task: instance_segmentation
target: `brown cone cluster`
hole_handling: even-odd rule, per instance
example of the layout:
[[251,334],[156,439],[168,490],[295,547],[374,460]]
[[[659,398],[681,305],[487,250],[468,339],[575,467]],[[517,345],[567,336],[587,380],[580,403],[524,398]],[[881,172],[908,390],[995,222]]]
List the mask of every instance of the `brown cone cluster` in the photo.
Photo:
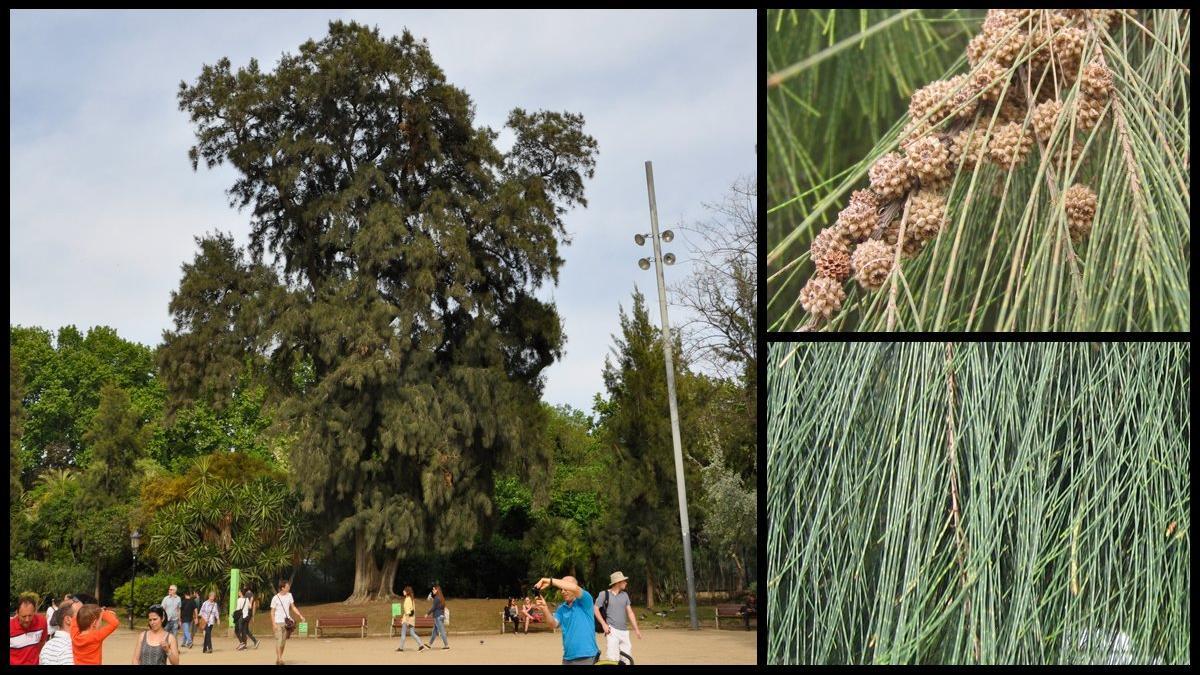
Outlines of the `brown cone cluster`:
[[1064,193],[1064,206],[1067,218],[1068,226],[1072,238],[1077,244],[1085,239],[1090,233],[1097,206],[1097,196],[1089,187],[1079,184],[1074,184]]
[[[973,172],[986,161],[1009,172],[1027,162],[1036,143],[1058,163],[1078,161],[1089,132],[1102,121],[1114,88],[1113,75],[1098,55],[1101,39],[1093,33],[1114,27],[1135,10],[1085,10],[989,9],[979,32],[965,48],[971,71],[918,88],[909,99],[909,119],[899,138],[900,151],[881,156],[868,171],[870,190],[856,190],[834,224],[816,235],[810,249],[816,272],[800,293],[801,306],[819,320],[826,320],[839,310],[846,294],[840,284],[853,276],[864,289],[875,290],[884,284],[891,271],[900,239],[900,214],[908,206],[901,257],[913,258],[948,226],[948,190],[956,171]],[[1098,199],[1090,188],[1076,183],[1063,195],[1071,238],[1081,243],[1090,233]]]

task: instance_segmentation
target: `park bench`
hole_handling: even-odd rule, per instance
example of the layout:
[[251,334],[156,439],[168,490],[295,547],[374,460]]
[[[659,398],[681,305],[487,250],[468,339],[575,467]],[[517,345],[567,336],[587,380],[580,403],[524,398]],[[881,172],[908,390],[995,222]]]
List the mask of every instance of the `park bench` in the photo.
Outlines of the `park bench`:
[[321,637],[323,629],[336,628],[356,628],[361,630],[361,637],[365,638],[367,626],[367,620],[366,616],[348,616],[328,616],[318,617],[316,624],[316,633],[317,637]]
[[[551,622],[547,620],[540,622],[531,621],[529,625],[530,632],[537,630],[548,630],[555,633],[555,628]],[[501,633],[504,634],[508,623],[505,619],[503,609],[500,613],[501,623]],[[521,623],[523,626],[523,619]]]
[[[716,606],[715,614],[716,627],[719,631],[721,618],[735,618],[740,625],[743,616],[740,613],[741,605],[737,604],[721,604]],[[757,614],[750,614],[750,621],[757,626]]]
[[[414,618],[414,627],[418,629],[432,629],[435,620],[431,617],[418,616]],[[401,628],[403,616],[397,615],[392,617],[389,633],[389,637],[394,637],[397,631]]]

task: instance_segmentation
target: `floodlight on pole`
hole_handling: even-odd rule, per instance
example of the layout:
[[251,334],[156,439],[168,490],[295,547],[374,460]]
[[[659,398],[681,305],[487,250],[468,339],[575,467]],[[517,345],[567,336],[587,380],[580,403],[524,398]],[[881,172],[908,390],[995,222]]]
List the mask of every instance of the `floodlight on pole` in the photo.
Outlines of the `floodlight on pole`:
[[670,230],[664,230],[661,235],[661,240],[665,243],[670,243],[673,239],[673,232]]
[[[650,238],[653,244],[661,319],[662,343],[665,361],[676,480],[689,608],[690,626],[692,630],[699,630],[697,615],[687,502],[674,377],[671,334],[668,317],[663,266],[673,264],[676,258],[671,252],[664,256],[661,251],[660,241],[670,242],[674,235],[668,230],[659,235],[652,163],[648,160],[645,164],[651,222]],[[644,270],[649,268],[650,260],[642,257],[638,265]]]
[[645,235],[638,233],[640,234],[635,234],[634,241],[639,246],[643,246],[645,243]]

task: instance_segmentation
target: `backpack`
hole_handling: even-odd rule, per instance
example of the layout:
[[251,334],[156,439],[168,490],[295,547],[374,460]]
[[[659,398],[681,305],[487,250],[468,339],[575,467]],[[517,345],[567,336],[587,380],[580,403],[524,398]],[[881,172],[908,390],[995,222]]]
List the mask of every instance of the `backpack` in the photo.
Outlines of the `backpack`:
[[[602,591],[602,593],[605,597],[604,603],[600,605],[600,612],[607,622],[607,611],[611,597],[608,590]],[[594,617],[594,627],[596,633],[604,633],[604,629],[599,620]]]

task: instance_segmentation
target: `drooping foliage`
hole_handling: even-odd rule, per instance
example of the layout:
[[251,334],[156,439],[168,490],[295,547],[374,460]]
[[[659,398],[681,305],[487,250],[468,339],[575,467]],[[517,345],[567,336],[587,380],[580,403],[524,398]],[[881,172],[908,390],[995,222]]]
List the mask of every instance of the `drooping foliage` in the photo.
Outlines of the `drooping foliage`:
[[[181,83],[178,102],[196,126],[193,167],[229,162],[240,174],[228,193],[234,206],[251,209],[249,261],[228,242],[205,242],[171,302],[175,326],[160,357],[184,396],[229,386],[247,357],[260,356],[281,404],[280,420],[296,438],[290,453],[306,508],[323,514],[336,541],[353,541],[357,557],[354,599],[389,595],[400,551],[418,545],[444,551],[472,542],[494,515],[491,498],[495,469],[525,452],[523,469],[545,466],[544,457],[527,455],[538,432],[528,412],[537,410],[542,370],[560,355],[564,340],[555,308],[532,295],[537,286],[556,277],[566,208],[584,204],[583,180],[592,176],[596,147],[578,115],[514,110],[507,121],[517,140],[507,154],[495,149],[496,131],[475,126],[468,94],[447,83],[425,44],[408,33],[389,39],[359,24],[332,22],[327,36],[281,58],[274,71],[264,72],[255,61],[234,72],[227,58],[204,68],[194,84]],[[308,373],[298,391],[297,370]]]
[[889,663],[955,664],[1184,663],[1190,660],[1190,346],[1180,343],[782,343],[771,346],[768,365],[767,471],[768,661],[773,664]]

